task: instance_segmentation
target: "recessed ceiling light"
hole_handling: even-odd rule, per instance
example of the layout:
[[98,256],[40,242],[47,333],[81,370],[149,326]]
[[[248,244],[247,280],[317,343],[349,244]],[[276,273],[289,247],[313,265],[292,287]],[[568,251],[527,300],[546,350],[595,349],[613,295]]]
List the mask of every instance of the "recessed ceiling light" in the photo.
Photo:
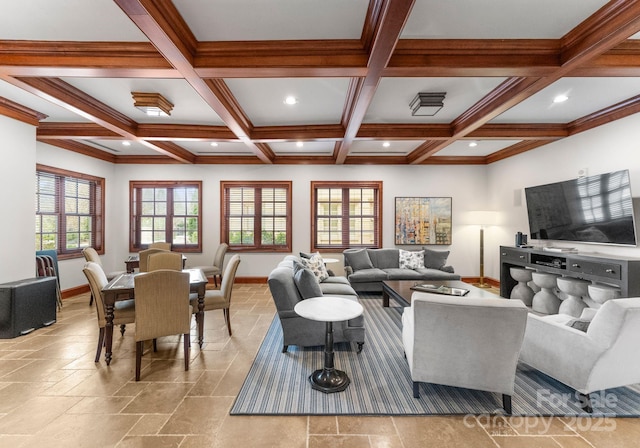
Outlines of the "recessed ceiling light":
[[131,144],[131,142],[127,141],[123,141],[122,144],[124,146],[130,146]]
[[210,146],[215,147],[219,146],[218,145],[218,143],[216,142],[212,142],[211,141]]
[[391,144],[387,141],[383,142],[382,146],[385,147],[389,147],[390,145]]
[[296,146],[299,148],[303,147],[303,142],[299,141],[297,143],[296,141]]
[[553,102],[556,103],[560,103],[564,102],[568,100],[568,96],[565,94],[561,94],[554,97]]
[[471,147],[476,147],[478,145],[477,142],[473,141],[471,142],[470,142],[468,146]]
[[285,104],[289,105],[293,105],[298,103],[298,101],[296,97],[292,96],[287,96],[284,101]]

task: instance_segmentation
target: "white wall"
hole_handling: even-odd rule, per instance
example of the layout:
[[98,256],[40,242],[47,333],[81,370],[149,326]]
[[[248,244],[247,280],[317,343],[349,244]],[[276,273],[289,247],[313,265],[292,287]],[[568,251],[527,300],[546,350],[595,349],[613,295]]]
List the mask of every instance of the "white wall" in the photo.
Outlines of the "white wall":
[[[640,114],[634,115],[507,159],[488,166],[488,195],[490,206],[501,212],[502,224],[487,230],[486,239],[488,249],[485,271],[488,276],[499,279],[499,245],[514,245],[516,231],[530,234],[523,188],[537,185],[577,178],[580,170],[586,168],[588,176],[625,169],[629,169],[632,193],[637,198],[640,194]],[[569,247],[574,247],[585,253],[595,253],[624,256],[630,258],[640,258],[640,249],[636,247],[572,243],[549,242],[550,245]],[[637,215],[640,208],[637,199],[633,200]],[[543,241],[532,241],[537,245],[542,245]],[[640,221],[636,215],[636,228]]]
[[[203,254],[188,254],[187,265],[194,265],[211,263],[216,248],[220,241],[220,180],[291,180],[293,184],[293,252],[309,251],[311,243],[310,226],[311,213],[310,204],[311,199],[310,182],[321,180],[383,180],[383,246],[394,246],[394,206],[396,196],[453,196],[453,246],[430,246],[436,250],[451,250],[449,261],[462,275],[477,275],[478,242],[476,232],[469,233],[465,227],[454,224],[466,211],[475,207],[484,195],[478,193],[477,186],[485,184],[485,167],[477,166],[393,166],[241,165],[117,165],[115,195],[124,199],[115,204],[116,210],[112,214],[117,217],[127,217],[129,212],[128,197],[128,184],[130,180],[203,180]],[[254,277],[266,277],[284,254],[265,254],[243,253],[237,276]],[[111,219],[106,223],[117,228],[116,242],[111,245],[118,253],[117,259],[123,260],[128,254],[128,223],[126,219]],[[329,267],[342,273],[341,264]],[[469,258],[469,252],[476,256]]]
[[0,177],[0,207],[3,211],[3,215],[0,219],[0,245],[2,256],[0,260],[0,283],[35,277],[35,246],[34,242],[35,226],[35,170],[36,158],[35,141],[36,127],[4,116],[0,116],[0,157],[2,161],[2,173]]

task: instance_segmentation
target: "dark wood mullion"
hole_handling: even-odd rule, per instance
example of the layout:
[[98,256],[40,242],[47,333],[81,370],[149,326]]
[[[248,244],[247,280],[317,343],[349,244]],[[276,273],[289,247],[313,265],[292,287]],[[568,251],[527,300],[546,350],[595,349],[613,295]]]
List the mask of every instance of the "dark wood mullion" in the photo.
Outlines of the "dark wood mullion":
[[[166,199],[167,203],[166,212],[165,237],[165,242],[170,242],[173,246],[173,226],[174,208],[174,204],[173,200],[174,196],[174,187],[167,187],[167,194]],[[186,227],[185,229],[185,244],[186,242]],[[186,244],[179,246],[186,246]]]
[[342,245],[341,249],[345,249],[350,247],[350,219],[349,221],[350,212],[349,208],[350,204],[349,196],[350,188],[342,188],[342,226]]
[[259,188],[254,188],[254,247],[258,249],[264,249],[261,232],[262,233],[262,187],[257,187]]

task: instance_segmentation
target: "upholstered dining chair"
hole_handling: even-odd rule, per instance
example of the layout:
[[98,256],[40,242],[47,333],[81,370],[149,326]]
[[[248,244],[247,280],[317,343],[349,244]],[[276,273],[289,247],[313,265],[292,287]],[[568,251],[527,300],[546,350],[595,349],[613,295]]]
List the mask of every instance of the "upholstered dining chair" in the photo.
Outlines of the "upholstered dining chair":
[[[214,256],[213,265],[194,266],[195,269],[201,269],[207,277],[213,277],[214,283],[217,288],[218,285],[218,277],[222,276],[223,269],[224,265],[224,260],[226,253],[228,249],[228,244],[222,242],[218,247]],[[222,281],[221,277],[220,281]]]
[[[230,319],[230,305],[233,285],[240,260],[240,256],[236,253],[228,262],[222,279],[220,289],[208,290],[205,292],[204,305],[204,311],[206,311],[222,309],[228,331],[230,337],[232,334]],[[198,312],[198,298],[193,294],[190,299],[194,314]]]
[[163,252],[165,253],[169,251],[162,249],[153,248],[151,249],[147,249],[139,251],[139,272],[148,272],[148,257],[152,254]]
[[[84,267],[83,271],[89,283],[91,292],[96,301],[97,320],[99,328],[99,334],[95,362],[99,362],[101,351],[104,344],[106,321],[104,304],[102,294],[102,290],[108,281],[101,266],[94,262],[87,262]],[[133,299],[117,301],[114,307],[114,316],[113,325],[120,325],[121,334],[124,335],[126,324],[135,323],[135,303]]]
[[183,334],[184,348],[185,371],[189,371],[190,349],[190,335],[192,308],[189,302],[190,278],[189,273],[172,270],[157,270],[136,276],[134,280],[135,290],[135,311],[136,327],[135,331],[136,351],[136,381],[140,381],[141,361],[145,340],[154,340],[154,352],[156,349],[155,340],[159,337]]
[[[104,269],[100,259],[99,255],[96,250],[92,247],[85,247],[82,251],[86,261],[91,262],[97,263],[104,272]],[[124,270],[120,271],[105,272],[106,277],[108,281],[109,281],[118,276],[125,273],[127,271]],[[93,294],[91,294],[90,301],[90,305],[92,305],[94,298]]]
[[150,249],[161,249],[169,251],[171,250],[171,243],[167,242],[155,242],[148,245],[149,250]]
[[154,253],[149,255],[147,259],[147,271],[149,272],[161,269],[168,269],[172,270],[181,271],[183,264],[182,258],[182,254],[175,252],[170,252],[165,251]]

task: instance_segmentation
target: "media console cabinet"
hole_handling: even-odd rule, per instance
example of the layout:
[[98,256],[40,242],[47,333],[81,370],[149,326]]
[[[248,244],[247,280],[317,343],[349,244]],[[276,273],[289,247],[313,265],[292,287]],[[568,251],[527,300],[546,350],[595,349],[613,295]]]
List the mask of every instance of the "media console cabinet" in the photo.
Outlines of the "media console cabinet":
[[620,289],[621,297],[640,297],[640,259],[635,259],[597,254],[588,254],[548,251],[541,248],[527,248],[500,246],[500,293],[502,297],[509,297],[512,289],[518,283],[510,276],[510,267],[524,267],[565,276],[616,286]]

